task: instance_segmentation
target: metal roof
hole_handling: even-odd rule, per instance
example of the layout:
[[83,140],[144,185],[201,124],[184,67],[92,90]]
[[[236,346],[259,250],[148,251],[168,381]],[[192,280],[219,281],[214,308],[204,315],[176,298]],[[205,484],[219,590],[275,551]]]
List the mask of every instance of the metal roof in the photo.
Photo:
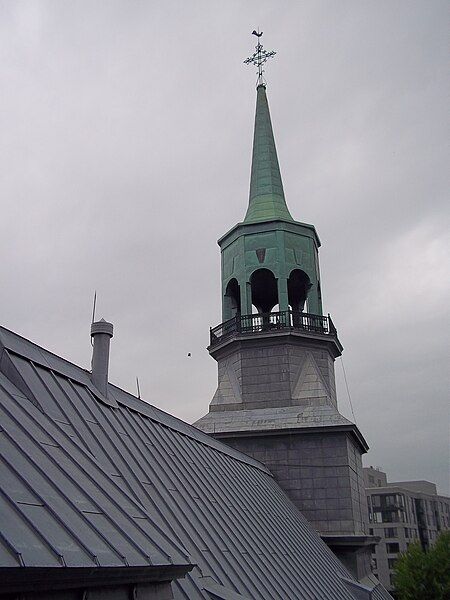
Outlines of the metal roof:
[[245,599],[280,598],[352,600],[357,597],[345,582],[352,577],[298,511],[263,465],[116,387],[109,384],[107,401],[93,389],[88,372],[0,327],[0,395],[1,507],[0,567],[120,566],[167,565],[195,565],[187,575],[173,584],[175,598]]
[[293,221],[292,217],[286,204],[270,115],[265,86],[260,84],[257,89],[257,96],[253,145],[249,203],[244,223],[250,223],[280,219]]

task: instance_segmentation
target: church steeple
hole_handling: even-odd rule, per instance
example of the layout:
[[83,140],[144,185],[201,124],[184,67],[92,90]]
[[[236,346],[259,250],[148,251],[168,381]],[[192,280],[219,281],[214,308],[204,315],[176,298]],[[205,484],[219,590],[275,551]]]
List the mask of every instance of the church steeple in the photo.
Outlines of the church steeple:
[[257,88],[257,95],[253,147],[249,203],[244,223],[253,223],[273,220],[277,219],[293,221],[286,204],[270,115],[265,85],[260,83]]
[[366,535],[367,520],[362,473],[361,454],[367,451],[367,444],[356,426],[340,415],[337,404],[334,362],[343,349],[330,316],[323,315],[318,249],[321,243],[313,226],[293,219],[286,205],[263,77],[263,63],[276,53],[265,51],[260,42],[261,32],[253,31],[258,38],[255,54],[244,62],[258,66],[256,111],[249,204],[244,221],[237,224],[220,238],[222,283],[222,322],[210,330],[210,354],[218,362],[218,385],[207,414],[195,423],[196,427],[265,463],[292,501],[307,517],[337,555],[360,578],[370,572],[370,539]]
[[262,75],[260,61],[264,51],[258,42],[255,61],[259,66],[249,203],[245,219],[225,234],[219,241],[222,253],[222,313],[224,322],[238,315],[251,315],[255,310],[260,314],[283,313],[281,317],[289,323],[292,317],[289,312],[307,312],[322,318],[322,308],[318,250],[320,242],[314,227],[294,220],[286,204],[267,98],[265,84],[261,81]]
[[223,322],[235,319],[236,327],[240,327],[241,318],[252,324],[257,312],[264,321],[264,327],[272,319],[277,320],[277,326],[297,327],[303,318],[300,313],[310,313],[320,323],[319,328],[328,327],[328,322],[322,314],[320,275],[318,257],[319,239],[313,226],[295,221],[292,217],[286,204],[267,98],[263,66],[267,60],[275,55],[275,51],[266,51],[259,40],[263,32],[254,32],[258,39],[254,54],[243,62],[257,66],[257,93],[249,202],[245,219],[230,230],[218,241],[222,254],[222,310]]

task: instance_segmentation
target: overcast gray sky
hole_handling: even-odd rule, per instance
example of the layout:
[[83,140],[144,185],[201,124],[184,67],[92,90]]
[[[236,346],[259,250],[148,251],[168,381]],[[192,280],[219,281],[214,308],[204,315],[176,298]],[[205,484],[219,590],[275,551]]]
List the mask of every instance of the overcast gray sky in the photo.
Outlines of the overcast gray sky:
[[[89,330],[94,289],[98,292],[97,316],[114,322],[110,380],[134,393],[138,374],[144,399],[192,423],[206,412],[216,384],[216,364],[207,352],[209,327],[220,323],[220,256],[216,240],[244,216],[248,197],[256,76],[242,61],[254,51],[253,28],[262,28],[265,47],[278,53],[267,67],[268,93],[287,201],[295,219],[315,224],[322,241],[321,264],[325,311],[331,313],[345,349],[344,360],[357,422],[372,448],[365,463],[383,466],[391,479],[426,479],[437,482],[441,491],[448,493],[448,309],[447,86],[446,3],[435,0],[234,1],[42,0],[0,0],[0,195],[0,304],[1,324],[88,369],[90,362]],[[339,359],[336,366],[341,413],[352,418]]]

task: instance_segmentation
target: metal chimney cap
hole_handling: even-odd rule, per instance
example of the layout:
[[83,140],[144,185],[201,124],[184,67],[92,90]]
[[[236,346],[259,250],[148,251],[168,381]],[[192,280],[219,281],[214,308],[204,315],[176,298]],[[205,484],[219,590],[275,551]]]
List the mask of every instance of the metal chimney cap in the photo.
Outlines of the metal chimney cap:
[[91,323],[91,335],[92,337],[98,334],[106,334],[113,338],[113,324],[108,322],[103,319],[99,321]]

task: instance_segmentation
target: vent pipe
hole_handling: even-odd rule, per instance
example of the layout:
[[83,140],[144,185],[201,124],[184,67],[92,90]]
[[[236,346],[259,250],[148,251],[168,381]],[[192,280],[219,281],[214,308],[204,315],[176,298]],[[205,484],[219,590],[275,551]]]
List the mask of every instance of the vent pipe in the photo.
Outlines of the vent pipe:
[[103,319],[99,321],[93,322],[91,326],[91,335],[93,347],[92,362],[92,373],[91,378],[94,385],[106,398],[107,396],[108,375],[109,359],[110,341],[113,336],[113,325]]

